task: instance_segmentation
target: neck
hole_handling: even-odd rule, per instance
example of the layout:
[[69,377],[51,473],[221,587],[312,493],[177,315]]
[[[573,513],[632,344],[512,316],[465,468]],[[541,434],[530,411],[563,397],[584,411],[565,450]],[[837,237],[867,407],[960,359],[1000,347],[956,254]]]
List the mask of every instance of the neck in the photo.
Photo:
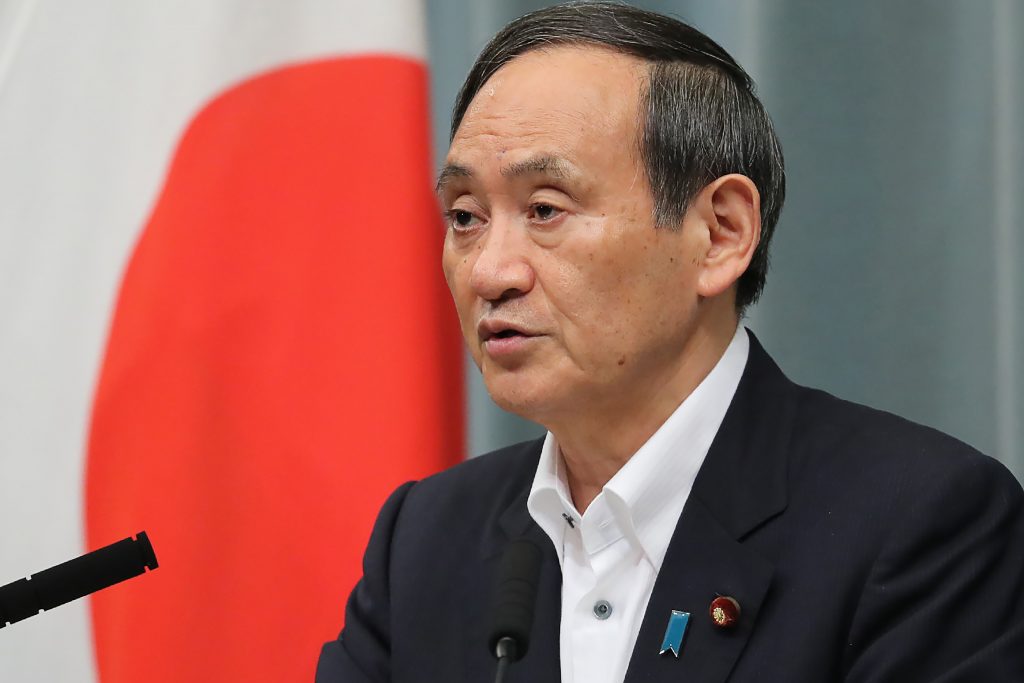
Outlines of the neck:
[[651,378],[635,392],[620,392],[605,401],[589,405],[586,409],[546,426],[555,436],[566,467],[567,481],[576,508],[582,514],[605,485],[657,430],[708,375],[721,358],[735,334],[737,319],[733,316],[714,325],[701,326],[689,338],[676,363],[660,377]]

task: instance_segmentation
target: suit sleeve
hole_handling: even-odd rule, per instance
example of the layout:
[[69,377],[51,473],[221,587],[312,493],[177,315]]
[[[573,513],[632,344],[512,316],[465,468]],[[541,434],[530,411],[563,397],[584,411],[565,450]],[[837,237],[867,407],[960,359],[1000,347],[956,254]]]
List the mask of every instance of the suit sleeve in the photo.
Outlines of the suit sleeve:
[[326,643],[322,649],[315,677],[316,683],[388,683],[391,679],[390,650],[390,565],[391,543],[395,526],[407,494],[414,483],[409,482],[396,490],[385,503],[374,526],[363,561],[363,575],[350,596],[346,607],[344,627],[337,640]]
[[925,471],[916,476],[912,486],[905,487],[899,518],[894,520],[886,545],[874,564],[858,606],[851,629],[845,680],[849,683],[916,682],[943,683],[986,681],[1024,681],[1024,494],[1014,477],[996,462],[975,453],[951,471]]

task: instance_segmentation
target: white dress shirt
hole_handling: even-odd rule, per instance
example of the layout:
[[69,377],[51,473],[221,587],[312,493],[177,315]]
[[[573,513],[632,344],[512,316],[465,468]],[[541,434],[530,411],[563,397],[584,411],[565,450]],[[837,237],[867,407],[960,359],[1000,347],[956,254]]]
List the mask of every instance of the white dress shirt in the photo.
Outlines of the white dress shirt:
[[[622,683],[653,587],[671,538],[698,471],[717,432],[735,392],[747,360],[750,340],[741,326],[713,370],[603,488],[582,516],[574,505],[567,485],[564,463],[554,436],[548,432],[528,500],[528,512],[553,542],[562,569],[562,605],[560,631],[561,682],[566,683]],[[652,656],[657,656],[661,642],[643,643]]]

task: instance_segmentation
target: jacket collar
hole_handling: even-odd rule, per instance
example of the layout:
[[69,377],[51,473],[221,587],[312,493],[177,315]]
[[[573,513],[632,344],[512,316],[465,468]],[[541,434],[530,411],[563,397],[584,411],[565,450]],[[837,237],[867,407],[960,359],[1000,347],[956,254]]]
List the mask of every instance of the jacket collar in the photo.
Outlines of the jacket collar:
[[787,463],[795,409],[795,385],[789,381],[754,336],[749,330],[750,351],[746,367],[735,395],[695,482],[691,497],[702,501],[710,513],[734,539],[739,540],[786,507],[788,470]]

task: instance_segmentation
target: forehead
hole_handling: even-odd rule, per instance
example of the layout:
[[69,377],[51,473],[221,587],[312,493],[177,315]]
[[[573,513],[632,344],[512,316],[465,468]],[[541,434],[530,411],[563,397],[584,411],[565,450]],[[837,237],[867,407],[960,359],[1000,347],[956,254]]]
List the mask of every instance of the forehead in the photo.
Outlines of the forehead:
[[640,59],[604,48],[585,46],[563,46],[535,50],[515,58],[501,68],[482,86],[469,105],[452,142],[448,159],[485,150],[511,156],[507,161],[514,161],[529,148],[572,158],[573,153],[587,154],[607,149],[608,145],[632,149],[638,131],[640,94],[646,77],[646,64]]

